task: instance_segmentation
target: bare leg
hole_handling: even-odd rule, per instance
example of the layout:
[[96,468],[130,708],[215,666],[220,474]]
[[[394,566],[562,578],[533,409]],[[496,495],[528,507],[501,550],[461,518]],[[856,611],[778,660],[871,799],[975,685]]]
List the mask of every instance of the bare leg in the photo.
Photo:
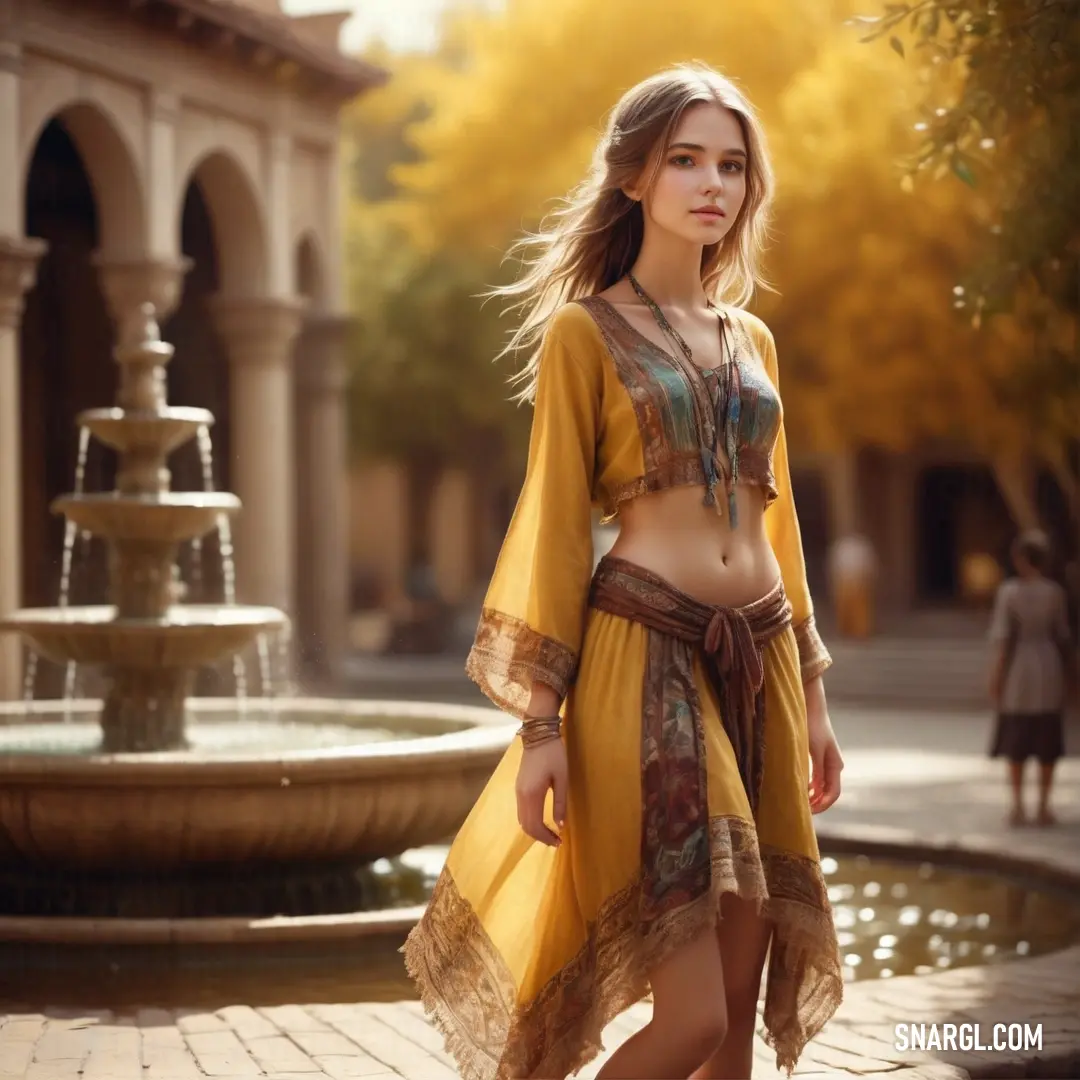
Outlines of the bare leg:
[[1041,825],[1053,825],[1057,823],[1057,819],[1049,807],[1049,799],[1052,786],[1055,763],[1040,763],[1039,772],[1039,797],[1037,821]]
[[597,1080],[683,1080],[723,1042],[727,1028],[725,1009],[724,979],[720,948],[715,929],[709,928],[702,936],[679,949],[650,975],[654,1006],[652,1020],[616,1050],[597,1075]]
[[1023,804],[1023,783],[1024,761],[1009,761],[1009,771],[1012,793],[1012,807],[1009,820],[1011,825],[1023,825],[1026,820]]
[[727,1034],[721,1046],[691,1076],[691,1080],[750,1080],[752,1067],[754,1037],[757,1019],[757,1008],[762,972],[773,928],[772,923],[758,916],[753,903],[728,894],[723,897],[721,909],[722,917],[718,930],[723,968],[728,1025]]

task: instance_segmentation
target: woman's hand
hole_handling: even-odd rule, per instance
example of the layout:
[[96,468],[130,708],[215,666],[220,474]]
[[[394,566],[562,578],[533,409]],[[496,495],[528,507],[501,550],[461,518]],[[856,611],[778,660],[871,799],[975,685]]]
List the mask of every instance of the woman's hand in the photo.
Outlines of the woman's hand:
[[826,810],[836,802],[841,792],[841,775],[844,765],[839,746],[829,717],[822,680],[818,677],[805,685],[809,749],[811,764],[811,776],[808,792],[811,813],[817,814]]
[[562,828],[565,822],[568,780],[568,763],[565,745],[560,737],[523,750],[516,783],[517,810],[519,823],[525,833],[539,842],[555,847],[561,845],[561,838],[547,826],[544,820],[544,810],[548,790],[553,791],[553,817],[557,827]]

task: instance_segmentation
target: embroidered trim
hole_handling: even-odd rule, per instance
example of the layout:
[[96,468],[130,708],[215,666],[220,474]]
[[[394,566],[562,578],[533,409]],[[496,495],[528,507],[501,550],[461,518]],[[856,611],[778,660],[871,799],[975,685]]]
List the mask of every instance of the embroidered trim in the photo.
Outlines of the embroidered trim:
[[492,702],[511,715],[523,720],[528,707],[534,682],[539,680],[556,690],[560,697],[565,697],[577,666],[577,654],[565,645],[534,630],[525,621],[486,607],[482,612],[474,642],[466,661],[465,672]]
[[[704,471],[699,454],[675,456],[663,465],[601,494],[599,501],[601,506],[600,524],[609,524],[618,518],[621,505],[643,495],[680,486],[696,486],[704,483]],[[769,507],[779,497],[771,469],[764,480],[754,479],[748,475],[739,482],[748,486],[762,486],[765,492],[765,508]]]
[[753,824],[737,817],[714,817],[709,823],[712,890],[688,905],[669,912],[646,940],[639,928],[642,882],[638,879],[608,899],[598,913],[580,950],[531,1001],[518,1004],[514,980],[471,905],[461,896],[448,870],[441,875],[426,912],[401,949],[408,973],[417,985],[425,1011],[444,1038],[464,1080],[507,1080],[532,1076],[569,1076],[604,1051],[601,1032],[619,1014],[648,993],[648,972],[717,922],[721,897],[725,892],[753,902],[760,914],[774,923],[763,1017],[766,1043],[776,1051],[777,1066],[791,1074],[806,1043],[815,1037],[842,1001],[843,985],[835,933],[825,885],[817,860],[786,851],[759,847]]
[[[616,487],[602,496],[602,524],[616,520],[620,504],[642,495],[676,486],[704,485],[706,479],[700,444],[702,436],[698,424],[664,389],[663,371],[679,371],[693,397],[694,377],[685,371],[679,359],[641,334],[609,301],[597,295],[575,300],[592,316],[620,380],[632,404],[642,445],[643,475]],[[767,507],[778,497],[771,463],[775,442],[766,453],[748,444],[740,446],[740,482],[764,487]],[[722,311],[733,334],[736,355],[756,358],[738,361],[752,368],[764,368],[757,350],[742,321]]]
[[813,613],[793,627],[794,629],[800,661],[801,676],[804,684],[821,675],[834,663],[817,629]]
[[704,472],[699,453],[694,452],[673,457],[666,463],[647,472],[643,475],[618,486],[603,495],[601,524],[606,524],[617,519],[621,505],[640,496],[677,486],[698,485],[704,482]]

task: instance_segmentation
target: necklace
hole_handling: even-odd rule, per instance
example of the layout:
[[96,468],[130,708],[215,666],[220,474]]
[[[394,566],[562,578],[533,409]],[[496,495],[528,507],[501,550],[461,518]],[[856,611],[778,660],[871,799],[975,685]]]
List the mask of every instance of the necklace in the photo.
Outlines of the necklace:
[[[720,369],[709,369],[716,372],[719,384],[718,399],[714,408],[703,371],[694,361],[690,346],[632,274],[628,272],[628,280],[641,301],[649,308],[662,332],[678,345],[674,357],[678,366],[684,370],[692,389],[695,408],[701,430],[701,444],[700,449],[706,488],[704,504],[719,509],[715,494],[721,472],[725,473],[729,519],[734,528],[737,524],[735,489],[739,474],[738,433],[741,408],[741,389],[738,368],[728,340],[723,316],[710,301],[709,308],[717,313],[720,337],[721,357]],[[717,453],[721,431],[728,468],[724,468]]]

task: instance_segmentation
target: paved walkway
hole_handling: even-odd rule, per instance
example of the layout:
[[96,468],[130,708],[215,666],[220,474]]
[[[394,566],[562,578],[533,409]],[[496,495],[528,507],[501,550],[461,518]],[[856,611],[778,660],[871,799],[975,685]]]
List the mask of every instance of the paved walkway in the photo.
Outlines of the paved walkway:
[[[300,1080],[449,1080],[456,1075],[439,1036],[425,1023],[418,1003],[307,1004],[254,1008],[241,1001],[214,1012],[143,1009],[124,1014],[49,1009],[47,1002],[31,1002],[0,1016],[0,1080],[186,1080],[261,1076]],[[797,1076],[852,1076],[962,1080],[969,1076],[1080,1076],[1080,946],[1040,958],[983,968],[960,968],[935,974],[849,984],[843,1007],[801,1060]],[[1063,824],[1052,830],[1008,830],[1004,824],[1005,790],[1000,763],[985,760],[986,722],[970,715],[835,710],[834,720],[846,753],[845,796],[840,804],[819,820],[821,831],[842,840],[901,840],[929,853],[972,848],[1006,857],[1010,851],[1039,861],[1047,875],[1080,870],[1080,759],[1066,760],[1060,771],[1057,807]],[[905,1052],[895,1049],[894,1024],[980,1024],[982,1042],[990,1042],[994,1022],[1042,1024],[1042,1054],[980,1051]],[[648,1004],[630,1009],[606,1031],[608,1052],[649,1019]],[[757,1043],[755,1078],[777,1077],[769,1050]],[[602,1058],[583,1073],[594,1077]]]

